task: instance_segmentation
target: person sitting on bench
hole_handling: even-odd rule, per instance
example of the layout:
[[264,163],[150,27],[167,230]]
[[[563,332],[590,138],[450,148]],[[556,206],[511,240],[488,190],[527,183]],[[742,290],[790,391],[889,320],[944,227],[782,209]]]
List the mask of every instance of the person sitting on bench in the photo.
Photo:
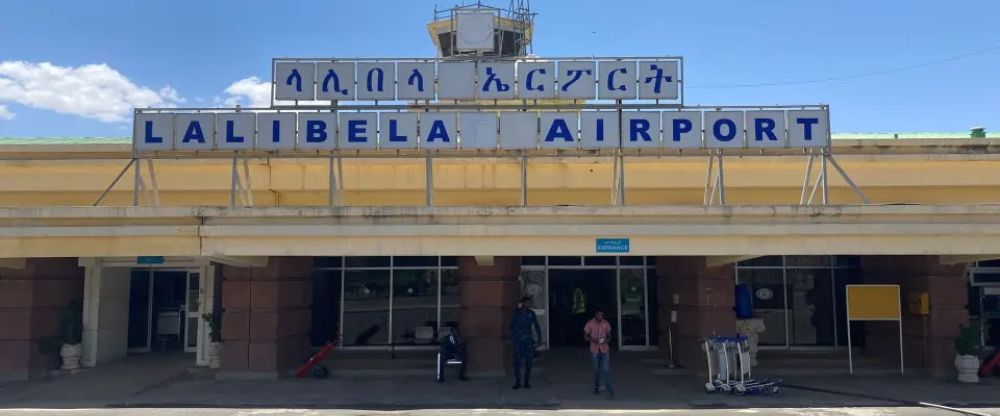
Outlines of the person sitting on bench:
[[445,368],[449,360],[456,360],[460,361],[460,378],[463,382],[467,380],[466,373],[467,364],[468,360],[466,346],[460,335],[458,328],[454,327],[450,333],[441,339],[439,352],[438,355],[437,382],[442,384],[445,380]]

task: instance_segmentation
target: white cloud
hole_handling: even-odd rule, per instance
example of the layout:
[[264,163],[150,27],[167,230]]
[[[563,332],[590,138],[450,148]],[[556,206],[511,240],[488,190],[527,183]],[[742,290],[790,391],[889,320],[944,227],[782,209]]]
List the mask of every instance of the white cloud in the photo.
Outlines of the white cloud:
[[228,96],[223,99],[215,100],[222,105],[228,107],[233,107],[237,105],[253,107],[269,107],[271,103],[271,86],[269,82],[262,81],[257,76],[242,79],[235,82],[228,86],[224,91]]
[[14,118],[14,114],[8,109],[4,105],[0,105],[0,119],[3,119],[10,120]]
[[[7,102],[95,119],[105,122],[123,122],[131,120],[132,110],[137,107],[173,107],[185,101],[170,85],[157,89],[138,86],[116,70],[105,64],[92,64],[75,67],[66,67],[54,65],[48,62],[36,63],[20,61],[1,61],[0,66],[0,103]],[[4,107],[0,105],[0,117],[10,118],[14,115]]]

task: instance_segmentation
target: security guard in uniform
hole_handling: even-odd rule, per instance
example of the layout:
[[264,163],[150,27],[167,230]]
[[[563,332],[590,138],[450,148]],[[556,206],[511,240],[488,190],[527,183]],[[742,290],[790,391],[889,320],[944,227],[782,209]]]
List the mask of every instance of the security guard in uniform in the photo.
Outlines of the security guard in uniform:
[[[520,300],[511,320],[510,328],[513,342],[514,360],[514,372],[515,382],[512,389],[530,388],[530,379],[533,359],[537,340],[541,340],[541,330],[535,313],[528,305],[530,297],[525,297]],[[524,368],[522,385],[521,368]]]

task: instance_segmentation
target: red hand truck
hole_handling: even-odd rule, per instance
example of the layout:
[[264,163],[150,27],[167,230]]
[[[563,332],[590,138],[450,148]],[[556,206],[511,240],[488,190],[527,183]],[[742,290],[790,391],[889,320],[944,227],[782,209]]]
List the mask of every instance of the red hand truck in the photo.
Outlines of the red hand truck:
[[338,334],[336,340],[327,342],[321,349],[306,360],[305,363],[298,368],[295,373],[295,378],[301,378],[311,374],[313,378],[326,378],[329,374],[329,370],[324,366],[318,365],[332,353],[336,346],[342,344],[342,337]]

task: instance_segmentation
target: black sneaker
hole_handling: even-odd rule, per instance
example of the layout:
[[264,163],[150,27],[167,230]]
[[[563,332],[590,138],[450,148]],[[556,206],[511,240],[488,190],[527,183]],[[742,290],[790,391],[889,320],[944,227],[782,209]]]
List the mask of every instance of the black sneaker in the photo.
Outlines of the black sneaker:
[[520,383],[515,383],[512,387],[512,389],[516,390],[521,388],[522,387]]
[[469,378],[465,376],[461,376],[460,379],[462,381],[469,381]]
[[437,381],[435,382],[439,383],[443,383],[446,381],[442,378],[439,378],[435,380]]
[[598,387],[595,387],[593,390],[593,394],[596,395],[598,395],[600,392]]
[[530,383],[526,382],[523,384],[523,388],[528,389],[532,388],[531,387]]

